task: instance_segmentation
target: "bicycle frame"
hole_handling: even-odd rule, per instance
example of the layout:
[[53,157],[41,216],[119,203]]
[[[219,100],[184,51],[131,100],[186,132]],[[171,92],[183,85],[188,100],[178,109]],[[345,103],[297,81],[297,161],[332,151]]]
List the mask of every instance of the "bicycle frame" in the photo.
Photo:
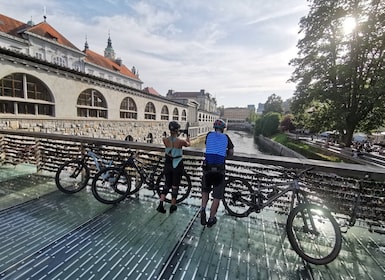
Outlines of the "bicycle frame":
[[113,160],[108,161],[103,159],[102,157],[96,154],[92,151],[90,149],[90,152],[89,150],[85,156],[84,154],[83,161],[87,162],[86,158],[92,158],[96,167],[97,172],[99,172],[100,171],[102,167],[108,167],[112,166],[113,162]]
[[[131,152],[129,158],[122,164],[121,168],[124,169],[128,167],[129,167],[133,168],[140,177],[141,182],[135,186],[135,189],[131,192],[135,192],[139,190],[143,184],[147,185],[148,189],[156,191],[155,190],[155,182],[154,178],[156,170],[158,170],[160,162],[162,161],[162,157],[159,157],[158,161],[157,161],[156,165],[147,165],[141,161],[135,156],[135,152]],[[151,167],[151,172],[146,171],[146,167]]]

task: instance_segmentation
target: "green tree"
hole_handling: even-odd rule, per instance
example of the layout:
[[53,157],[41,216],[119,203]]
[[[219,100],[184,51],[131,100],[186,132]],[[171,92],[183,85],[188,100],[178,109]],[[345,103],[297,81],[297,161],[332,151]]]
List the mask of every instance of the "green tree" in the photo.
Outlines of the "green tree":
[[[327,120],[330,129],[337,129],[343,137],[344,144],[350,144],[354,130],[364,126],[366,130],[375,128],[382,124],[385,114],[385,67],[384,63],[385,53],[385,0],[309,0],[310,4],[309,14],[300,20],[300,32],[303,36],[297,44],[299,50],[297,58],[291,60],[290,64],[295,67],[291,80],[297,83],[292,105],[293,114],[305,116],[305,112],[318,103],[317,107],[307,121],[314,122],[321,120]],[[355,22],[355,28],[348,32],[343,28],[346,22]]]
[[270,112],[276,112],[281,114],[283,111],[283,102],[281,97],[276,95],[277,94],[271,94],[273,95],[269,96],[265,104],[264,105],[264,112],[262,113],[266,114]]
[[254,133],[256,136],[261,135],[266,136],[264,137],[269,137],[277,133],[279,128],[280,120],[280,113],[270,112],[257,119],[255,123]]

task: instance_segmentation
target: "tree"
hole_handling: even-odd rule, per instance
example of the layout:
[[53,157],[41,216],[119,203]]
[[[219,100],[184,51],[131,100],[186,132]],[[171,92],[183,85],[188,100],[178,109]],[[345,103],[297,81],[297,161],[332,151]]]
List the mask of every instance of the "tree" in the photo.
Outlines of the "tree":
[[[385,1],[381,0],[309,0],[310,4],[309,14],[300,20],[300,31],[303,35],[296,46],[299,48],[298,57],[289,62],[295,69],[290,80],[297,83],[292,105],[293,114],[303,114],[316,103],[320,107],[312,112],[312,116],[308,120],[328,120],[330,129],[335,129],[340,132],[346,145],[350,145],[354,130],[359,127],[373,129],[382,124],[385,114],[385,67],[384,63],[385,53]],[[350,32],[346,32],[343,27],[345,23],[355,21],[354,29]]]
[[268,137],[269,137],[277,133],[278,131],[280,119],[280,113],[270,112],[257,119],[255,123],[254,134],[255,135],[257,136],[262,134],[263,136]]
[[282,113],[283,111],[283,102],[281,97],[276,95],[277,94],[271,94],[273,95],[269,96],[265,104],[264,105],[264,112],[262,113],[266,114],[270,112]]
[[294,120],[294,116],[292,114],[288,114],[284,116],[280,123],[281,130],[284,131],[291,131],[295,130]]

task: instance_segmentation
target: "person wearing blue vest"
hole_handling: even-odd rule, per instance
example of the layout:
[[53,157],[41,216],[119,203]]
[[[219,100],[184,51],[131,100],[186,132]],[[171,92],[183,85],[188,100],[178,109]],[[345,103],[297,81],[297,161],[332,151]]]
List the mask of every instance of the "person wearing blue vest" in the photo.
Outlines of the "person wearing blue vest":
[[190,146],[190,142],[188,132],[185,140],[178,137],[179,135],[180,125],[175,121],[171,121],[169,124],[170,136],[163,138],[163,142],[165,146],[165,156],[166,156],[164,168],[165,176],[165,185],[160,197],[159,205],[156,210],[161,213],[166,213],[166,211],[163,204],[166,196],[171,188],[171,200],[170,213],[177,211],[176,201],[182,176],[184,169],[182,154],[182,148]]
[[[234,146],[230,138],[227,134],[224,134],[224,130],[226,126],[225,122],[221,119],[217,119],[214,123],[214,131],[207,133],[205,143],[206,145],[205,158],[203,163],[202,194],[200,216],[202,226],[212,227],[217,221],[216,214],[221,200],[224,194],[225,184],[225,163],[226,157],[233,154],[234,150]],[[213,201],[211,207],[209,220],[206,219],[206,209],[210,192],[212,192]]]

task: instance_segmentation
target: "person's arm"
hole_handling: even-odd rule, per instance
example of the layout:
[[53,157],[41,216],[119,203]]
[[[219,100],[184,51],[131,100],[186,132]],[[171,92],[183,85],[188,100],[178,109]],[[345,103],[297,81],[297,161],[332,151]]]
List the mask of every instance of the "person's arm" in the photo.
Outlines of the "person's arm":
[[189,147],[191,145],[190,141],[190,137],[188,133],[185,141],[185,143],[186,145],[184,146]]
[[228,139],[227,154],[227,156],[232,156],[234,153],[234,145],[228,135],[226,133],[226,135]]

